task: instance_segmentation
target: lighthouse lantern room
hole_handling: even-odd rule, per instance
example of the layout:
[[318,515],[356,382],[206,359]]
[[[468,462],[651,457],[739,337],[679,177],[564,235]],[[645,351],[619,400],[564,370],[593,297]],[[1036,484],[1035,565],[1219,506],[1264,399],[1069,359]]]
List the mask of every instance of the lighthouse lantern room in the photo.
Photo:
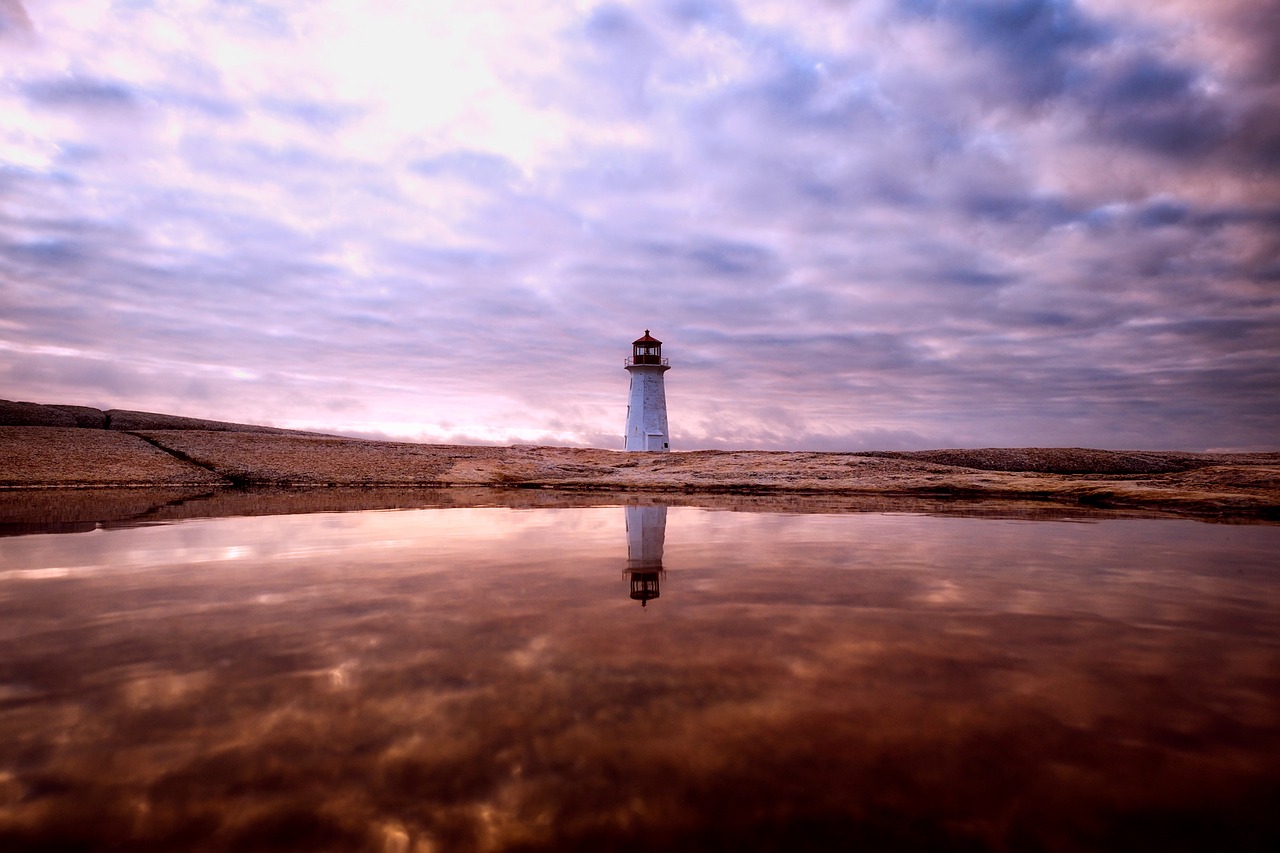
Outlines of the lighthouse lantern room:
[[631,376],[624,447],[628,451],[648,451],[669,452],[669,438],[663,373],[670,368],[669,362],[661,353],[662,342],[652,337],[647,329],[644,335],[633,342],[633,352],[624,365]]

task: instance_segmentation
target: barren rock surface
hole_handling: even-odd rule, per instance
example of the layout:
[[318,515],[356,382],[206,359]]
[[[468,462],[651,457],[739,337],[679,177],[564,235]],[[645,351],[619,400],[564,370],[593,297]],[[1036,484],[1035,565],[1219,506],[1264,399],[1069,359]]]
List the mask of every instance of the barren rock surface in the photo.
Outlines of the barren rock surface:
[[1112,451],[1081,448],[985,448],[914,451],[882,451],[859,454],[881,458],[901,459],[996,471],[1066,474],[1155,474],[1176,472],[1237,461],[1246,464],[1256,464],[1260,457],[1269,457],[1273,463],[1280,464],[1280,454],[1209,454],[1160,451]]
[[0,488],[31,485],[64,486],[226,484],[223,477],[187,463],[129,433],[71,427],[1,427],[0,432]]
[[1222,517],[1280,518],[1280,453],[1206,454],[1039,448],[924,451],[913,453],[832,453],[740,451],[699,451],[656,454],[533,446],[493,447],[380,442],[308,434],[162,429],[135,432],[48,427],[0,427],[0,488],[137,485],[161,487],[199,484],[215,486],[507,487],[624,492],[757,495],[900,496],[934,499],[1053,501],[1074,506],[1167,510]]

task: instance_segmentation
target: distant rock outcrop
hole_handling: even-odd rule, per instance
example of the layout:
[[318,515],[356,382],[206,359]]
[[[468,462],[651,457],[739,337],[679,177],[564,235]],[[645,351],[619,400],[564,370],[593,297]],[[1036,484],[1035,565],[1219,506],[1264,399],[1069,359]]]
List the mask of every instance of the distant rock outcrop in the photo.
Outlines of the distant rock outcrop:
[[[80,427],[75,415],[60,407],[43,405],[34,403],[0,400],[0,426]],[[101,417],[105,413],[97,412]]]
[[190,430],[247,433],[262,433],[284,435],[314,435],[316,433],[263,426],[194,418],[167,414],[115,409],[103,411],[93,407],[0,400],[0,426],[72,427],[123,431]]
[[263,426],[234,423],[157,413],[113,409],[106,412],[110,429],[125,431],[187,430],[247,433],[262,433],[284,435],[313,435],[314,433]]
[[83,428],[100,429],[106,429],[108,421],[106,412],[92,407],[68,405],[51,405],[46,408],[55,409],[70,414],[75,420],[75,426]]

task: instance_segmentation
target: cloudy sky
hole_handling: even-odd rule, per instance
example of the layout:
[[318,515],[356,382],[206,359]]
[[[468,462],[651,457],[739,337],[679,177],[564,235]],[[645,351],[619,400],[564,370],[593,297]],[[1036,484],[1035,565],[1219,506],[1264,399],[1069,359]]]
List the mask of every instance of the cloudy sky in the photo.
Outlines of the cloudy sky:
[[651,328],[674,365],[666,376],[673,448],[876,449],[1003,445],[1082,445],[1115,448],[1247,449],[1280,447],[1280,3],[1270,0],[657,0],[605,3],[589,0],[0,0],[0,398],[146,410],[405,439],[622,446],[629,342]]

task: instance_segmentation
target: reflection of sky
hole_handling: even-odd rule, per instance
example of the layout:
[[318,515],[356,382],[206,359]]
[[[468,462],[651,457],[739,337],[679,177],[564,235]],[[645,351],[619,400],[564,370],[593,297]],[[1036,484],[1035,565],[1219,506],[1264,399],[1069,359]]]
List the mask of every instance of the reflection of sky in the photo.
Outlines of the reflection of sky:
[[643,611],[627,598],[624,509],[611,508],[550,510],[459,509],[222,519],[92,533],[8,538],[0,563],[0,840],[101,844],[111,839],[184,847],[197,837],[233,850],[278,845],[474,850],[604,848],[630,838],[664,849],[723,843],[749,850],[861,837],[878,847],[990,845],[1077,849],[1120,844],[1137,823],[1147,841],[1232,841],[1272,829],[1268,792],[1280,781],[1280,582],[1275,563],[1280,528],[1165,521],[1038,523],[897,515],[777,515],[668,509],[662,596]]
[[359,2],[0,0],[0,383],[4,396],[436,440],[549,442],[618,447],[624,412],[626,344],[648,327],[667,343],[673,446],[850,449],[971,445],[1274,447],[1277,424],[1279,162],[1277,0],[1183,0],[1143,4],[1098,0],[886,0],[808,4],[802,13],[774,0]]
[[542,513],[461,508],[446,512],[407,512],[315,513],[306,515],[211,519],[190,523],[144,527],[127,531],[99,530],[69,538],[58,536],[34,536],[10,540],[0,558],[0,571],[54,567],[110,573],[120,569],[147,568],[219,561],[297,561],[356,550],[365,555],[378,554],[398,564],[408,562],[425,570],[452,556],[471,556],[496,541],[523,548],[560,542],[563,549],[573,551],[577,537],[596,528],[617,526],[614,509],[575,510],[572,517],[557,518],[556,510]]

